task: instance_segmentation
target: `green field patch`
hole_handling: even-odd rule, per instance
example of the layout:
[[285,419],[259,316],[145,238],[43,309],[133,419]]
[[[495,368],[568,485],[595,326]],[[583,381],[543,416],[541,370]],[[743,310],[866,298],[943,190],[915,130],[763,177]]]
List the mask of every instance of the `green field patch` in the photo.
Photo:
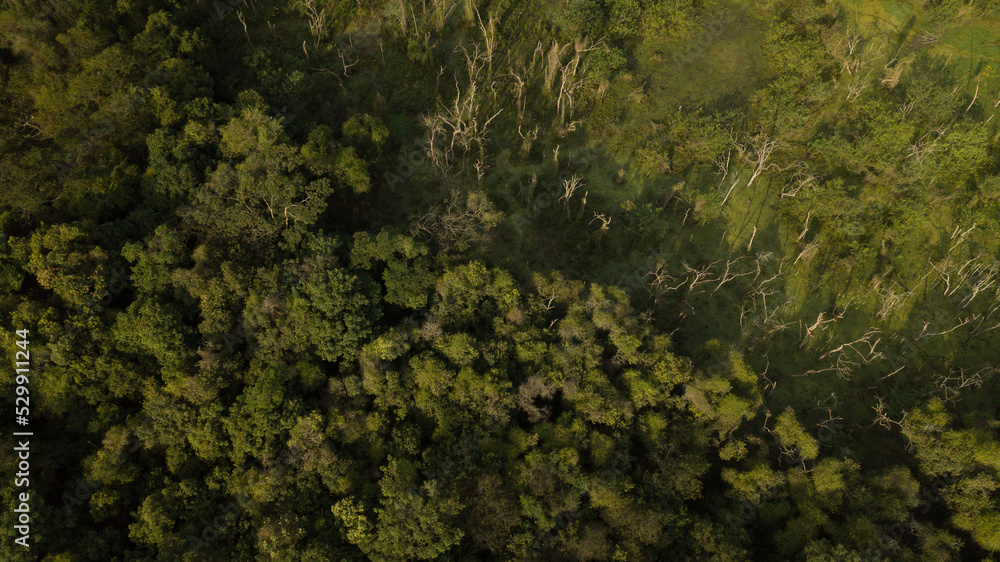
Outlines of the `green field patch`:
[[693,108],[723,103],[729,98],[747,95],[768,72],[762,54],[763,25],[746,14],[735,10],[730,10],[711,17],[703,18],[700,28],[684,41],[667,41],[648,39],[637,48],[637,59],[641,61],[639,69],[650,95],[650,103],[662,113],[684,105]]
[[911,2],[883,1],[867,1],[853,0],[836,3],[836,8],[843,10],[848,16],[848,20],[854,25],[870,27],[885,31],[902,29],[911,16],[919,15],[919,8]]

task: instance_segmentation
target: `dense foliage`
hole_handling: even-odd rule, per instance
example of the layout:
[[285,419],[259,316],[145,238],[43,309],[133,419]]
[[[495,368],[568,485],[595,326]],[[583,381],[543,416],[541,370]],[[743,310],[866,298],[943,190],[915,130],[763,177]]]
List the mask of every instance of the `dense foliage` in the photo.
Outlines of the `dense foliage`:
[[[1000,140],[1000,4],[992,0],[553,0],[282,0],[187,2],[176,0],[0,0],[0,340],[11,365],[0,378],[4,396],[13,397],[16,330],[30,330],[33,449],[31,548],[15,545],[13,478],[5,479],[0,550],[5,560],[809,560],[973,560],[1000,556]],[[16,472],[17,455],[8,447],[0,456],[6,476]]]

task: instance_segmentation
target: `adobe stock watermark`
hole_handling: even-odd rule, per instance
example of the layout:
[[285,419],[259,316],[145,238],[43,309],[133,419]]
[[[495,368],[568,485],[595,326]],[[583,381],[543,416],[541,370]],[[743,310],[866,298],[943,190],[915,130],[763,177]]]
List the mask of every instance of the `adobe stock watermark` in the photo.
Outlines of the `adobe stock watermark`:
[[[69,150],[61,161],[53,162],[52,167],[58,180],[62,180],[68,174],[78,167],[84,159],[95,154],[104,143],[106,137],[119,128],[119,124],[112,114],[103,118],[94,126],[83,131],[84,139]],[[117,115],[126,117],[132,113],[139,104],[148,94],[151,89],[164,83],[167,74],[156,70],[150,70],[144,76],[137,93],[137,97],[130,100],[127,106]]]
[[47,0],[42,2],[36,15],[39,19],[46,18],[44,19],[54,20],[58,17],[66,14],[65,10],[70,4],[70,0]]
[[[73,487],[62,495],[62,500],[67,514],[72,515],[75,508],[81,505],[86,501],[97,491],[109,483],[99,478],[94,478],[85,475],[76,480]],[[126,441],[111,463],[111,468],[117,468],[125,462],[127,456],[135,452],[141,447],[141,443],[134,431],[129,431],[129,435]]]
[[971,337],[984,334],[1000,327],[1000,323],[991,327],[987,323],[986,328],[982,328],[984,321],[996,312],[994,307],[976,322],[977,314],[969,313],[964,319],[960,316],[973,303],[980,294],[990,294],[981,290],[983,286],[989,286],[996,281],[997,272],[995,263],[992,267],[987,267],[974,269],[972,275],[961,280],[959,284],[952,289],[948,286],[942,293],[950,307],[934,306],[932,320],[925,321],[921,332],[913,337],[900,337],[899,349],[885,351],[885,358],[893,372],[900,370],[921,353],[920,340],[947,335],[965,326],[969,326]]
[[[202,526],[197,535],[189,535],[184,538],[193,552],[200,552],[219,539],[229,526],[246,512],[253,500],[252,495],[242,492],[237,492],[231,500],[225,502],[211,519],[202,518],[200,522]],[[277,465],[272,471],[275,478],[281,480],[286,478],[296,463],[297,459],[290,447],[286,445],[276,457]]]
[[424,144],[418,144],[405,151],[405,154],[398,154],[396,161],[396,166],[395,171],[384,171],[383,178],[385,184],[391,193],[395,193],[398,186],[421,171],[425,171],[428,167],[429,161]]
[[658,265],[667,262],[671,255],[669,248],[670,245],[668,241],[664,241],[659,247],[655,247],[642,259],[638,261],[639,265],[634,265],[630,271],[623,276],[617,285],[627,292],[631,293],[638,292],[640,289],[649,288],[646,280]]
[[102,313],[114,299],[118,295],[130,287],[131,272],[127,268],[114,271],[105,286],[95,295],[91,296],[81,305],[77,309],[77,316],[83,318],[82,323],[75,320],[68,323],[64,328],[65,336],[74,337],[82,332],[81,324],[86,322]]
[[[731,530],[736,533],[756,519],[762,506],[772,499],[776,498],[781,490],[781,485],[775,485],[764,491],[756,501],[745,499],[740,501],[739,511],[727,514],[725,518]],[[831,446],[836,437],[845,429],[841,418],[832,416],[832,411],[829,419],[816,424],[814,437],[820,446]],[[787,464],[800,464],[804,462],[799,455],[798,448],[790,454],[782,455],[783,462]]]
[[237,493],[233,500],[226,502],[211,520],[201,519],[203,525],[201,531],[198,535],[188,535],[186,539],[191,550],[195,552],[200,552],[217,540],[227,528],[245,512],[250,504],[251,499],[249,495],[242,493]]
[[[554,181],[540,180],[533,174],[531,179],[525,184],[520,184],[520,192],[518,196],[527,206],[523,214],[524,219],[529,222],[537,220],[551,207],[560,201],[566,193],[565,188],[566,183],[576,181],[583,182],[583,175],[589,168],[592,162],[601,157],[601,152],[589,149],[584,149],[571,154],[566,160],[566,166],[559,169]],[[553,154],[553,161],[559,166],[558,147]],[[580,188],[586,192],[586,183],[580,183]],[[541,190],[535,193],[540,183]]]
[[734,10],[728,10],[712,20],[703,23],[700,30],[696,36],[685,44],[684,48],[674,53],[671,58],[675,66],[679,69],[685,68],[696,59],[706,53],[711,45],[721,37],[726,27],[740,19]]
[[222,20],[228,16],[237,14],[237,7],[245,3],[245,0],[213,0],[212,5],[213,13],[213,17],[218,20]]
[[[884,527],[883,534],[866,548],[862,557],[862,560],[875,562],[883,559],[886,554],[893,550],[916,522],[915,512],[911,512],[906,520],[888,525]],[[921,488],[920,501],[915,510],[922,515],[926,515],[934,504],[940,503],[948,488],[959,480],[953,476],[949,475],[935,481],[932,485]]]
[[[565,511],[554,517],[551,526],[547,529],[540,531],[527,549],[526,553],[529,559],[544,559],[549,552],[560,534],[574,523],[582,519],[587,512],[587,508],[585,504],[589,499],[590,495],[589,489],[585,488],[580,491],[580,504],[574,509]],[[591,479],[607,483],[613,481],[629,471],[639,460],[638,456],[629,453],[625,455],[620,455],[615,458],[611,465],[601,471]]]

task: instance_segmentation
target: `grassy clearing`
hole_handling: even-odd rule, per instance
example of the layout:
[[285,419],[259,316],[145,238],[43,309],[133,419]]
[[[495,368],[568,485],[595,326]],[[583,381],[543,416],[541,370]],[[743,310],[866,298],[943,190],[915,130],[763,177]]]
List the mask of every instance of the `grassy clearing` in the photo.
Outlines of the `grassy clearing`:
[[766,78],[768,71],[761,52],[763,24],[742,11],[730,9],[704,19],[700,28],[683,41],[648,39],[639,46],[636,53],[639,64],[638,74],[650,93],[648,105],[636,117],[646,114],[653,118],[662,117],[674,111],[674,108],[687,106],[689,110],[723,104],[731,99],[748,95],[761,80]]

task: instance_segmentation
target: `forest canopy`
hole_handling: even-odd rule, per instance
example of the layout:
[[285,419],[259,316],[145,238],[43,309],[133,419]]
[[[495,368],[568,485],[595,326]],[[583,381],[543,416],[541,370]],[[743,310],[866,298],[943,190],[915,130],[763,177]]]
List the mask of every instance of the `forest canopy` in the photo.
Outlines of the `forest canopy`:
[[356,0],[127,0],[0,0],[0,343],[9,361],[0,378],[13,432],[30,431],[30,485],[15,478],[25,460],[14,446],[3,448],[1,556],[10,561],[396,560],[995,560],[1000,554],[1000,7],[996,0]]

